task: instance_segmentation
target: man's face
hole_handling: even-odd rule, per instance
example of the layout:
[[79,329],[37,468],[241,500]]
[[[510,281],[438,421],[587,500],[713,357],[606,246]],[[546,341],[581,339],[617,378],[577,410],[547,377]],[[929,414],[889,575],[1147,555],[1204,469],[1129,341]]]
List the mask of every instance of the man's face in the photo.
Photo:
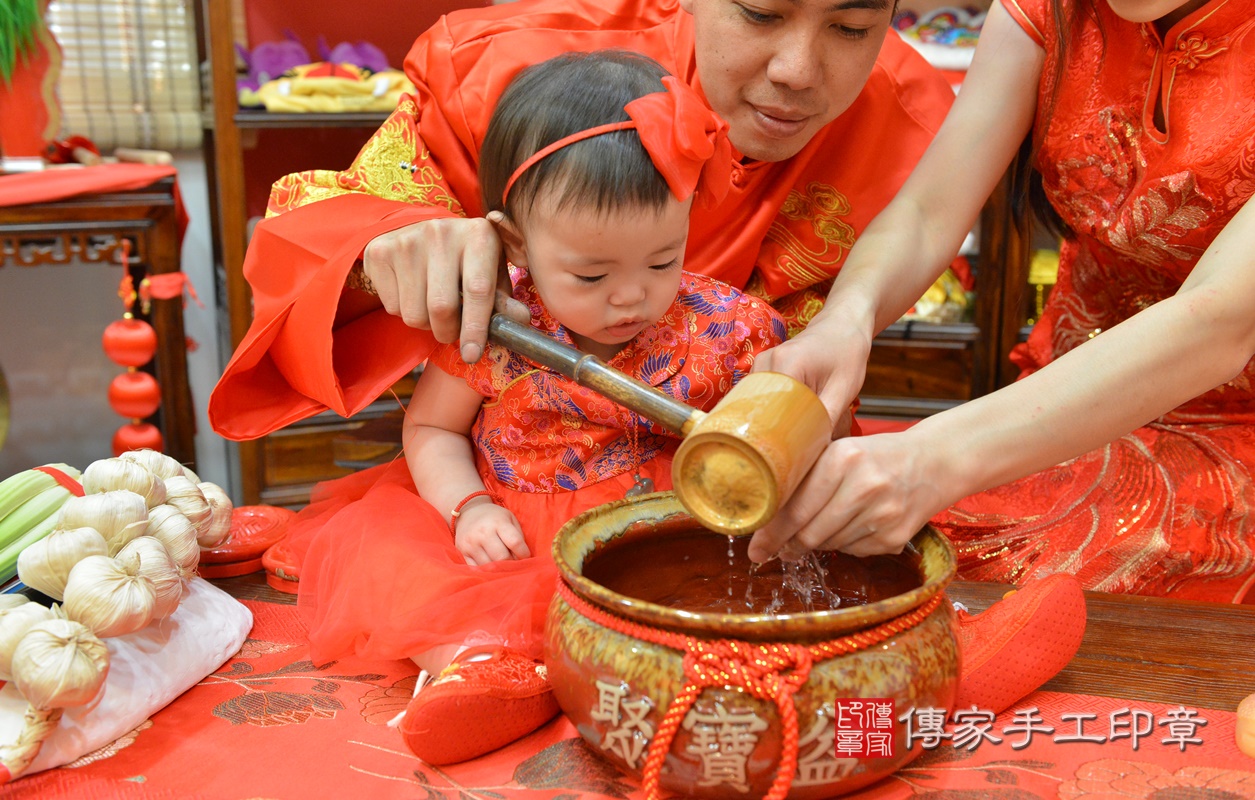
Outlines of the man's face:
[[822,127],[845,111],[860,93],[872,69],[891,22],[892,0],[680,0],[682,8],[694,15],[697,65],[702,87],[713,109],[729,123],[731,141],[742,154],[756,160],[781,161],[796,155]]

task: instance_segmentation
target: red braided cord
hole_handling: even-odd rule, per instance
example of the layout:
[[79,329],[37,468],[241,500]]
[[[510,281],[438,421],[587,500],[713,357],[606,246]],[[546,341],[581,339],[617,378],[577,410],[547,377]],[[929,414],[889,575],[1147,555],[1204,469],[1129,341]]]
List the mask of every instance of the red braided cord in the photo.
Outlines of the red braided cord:
[[706,686],[738,685],[761,699],[774,701],[778,709],[784,742],[777,770],[766,800],[783,800],[789,791],[798,760],[798,723],[794,695],[807,682],[813,663],[868,648],[919,624],[943,601],[940,593],[915,610],[870,629],[836,639],[808,646],[786,644],[755,644],[731,639],[707,640],[684,636],[630,621],[592,606],[561,581],[557,591],[573,610],[591,621],[628,636],[683,652],[684,673],[688,681],[673,699],[650,744],[644,768],[642,784],[647,800],[659,799],[661,770],[681,723]]
[[[657,800],[660,796],[660,780],[661,770],[675,735],[682,721],[704,688],[690,682],[676,695],[660,723],[649,748],[642,775],[646,800]],[[666,746],[660,746],[658,742],[664,742]]]

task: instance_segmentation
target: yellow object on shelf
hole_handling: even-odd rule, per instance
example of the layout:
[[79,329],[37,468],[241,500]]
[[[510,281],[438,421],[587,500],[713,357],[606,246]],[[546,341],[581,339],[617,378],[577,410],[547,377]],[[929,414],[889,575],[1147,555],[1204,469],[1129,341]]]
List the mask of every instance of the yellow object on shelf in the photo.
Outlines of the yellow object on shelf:
[[1043,315],[1048,288],[1054,286],[1057,281],[1059,265],[1059,251],[1052,249],[1039,249],[1034,252],[1029,266],[1028,285],[1034,289],[1033,312],[1025,322],[1030,325],[1034,324]]
[[947,268],[943,274],[939,277],[907,314],[902,317],[902,321],[919,321],[937,324],[945,324],[958,322],[964,319],[970,305],[968,294],[958,277],[952,269]]
[[1033,285],[1052,285],[1056,283],[1059,266],[1059,251],[1047,249],[1035,250],[1030,263],[1028,277],[1028,282]]
[[389,112],[396,108],[402,94],[414,91],[414,86],[402,71],[386,70],[373,73],[349,64],[314,63],[295,68],[281,77],[261,85],[251,97],[241,91],[241,105],[255,105],[259,100],[269,112],[300,112],[331,113],[380,111]]

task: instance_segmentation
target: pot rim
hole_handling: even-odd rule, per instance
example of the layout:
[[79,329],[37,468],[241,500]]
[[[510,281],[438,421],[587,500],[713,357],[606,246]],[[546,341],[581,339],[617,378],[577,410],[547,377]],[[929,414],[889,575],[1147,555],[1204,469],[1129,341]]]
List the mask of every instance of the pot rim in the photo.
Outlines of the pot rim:
[[947,538],[931,525],[925,525],[908,544],[922,554],[936,552],[940,560],[936,575],[926,575],[921,587],[872,603],[833,610],[774,615],[688,612],[622,595],[580,574],[591,547],[580,548],[572,539],[577,531],[592,523],[612,532],[596,541],[609,541],[641,526],[683,528],[699,527],[699,523],[687,513],[673,492],[660,492],[616,501],[586,511],[568,521],[555,536],[551,552],[561,577],[576,594],[597,606],[631,620],[682,633],[704,632],[726,638],[753,640],[800,639],[821,640],[853,632],[893,619],[918,608],[945,589],[954,578],[958,567],[954,548]]

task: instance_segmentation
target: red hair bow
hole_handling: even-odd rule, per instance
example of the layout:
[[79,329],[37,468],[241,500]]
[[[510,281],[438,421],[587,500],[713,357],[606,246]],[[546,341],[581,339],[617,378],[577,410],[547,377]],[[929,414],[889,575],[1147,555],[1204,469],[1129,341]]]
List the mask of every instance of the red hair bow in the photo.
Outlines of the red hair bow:
[[705,205],[714,206],[723,200],[729,190],[732,157],[727,124],[712,111],[692,88],[673,76],[667,76],[662,79],[667,91],[649,94],[626,104],[625,110],[634,122],[640,139],[674,196],[682,202],[696,191]]
[[697,191],[707,207],[717,205],[727,194],[731,176],[731,146],[727,134],[729,126],[706,105],[695,91],[673,76],[662,78],[666,90],[646,95],[628,103],[624,108],[630,120],[604,124],[566,136],[538,150],[517,167],[506,183],[502,196],[502,206],[506,206],[511,188],[525,171],[557,150],[579,141],[620,130],[635,128],[655,167],[663,177],[673,195],[682,202]]

